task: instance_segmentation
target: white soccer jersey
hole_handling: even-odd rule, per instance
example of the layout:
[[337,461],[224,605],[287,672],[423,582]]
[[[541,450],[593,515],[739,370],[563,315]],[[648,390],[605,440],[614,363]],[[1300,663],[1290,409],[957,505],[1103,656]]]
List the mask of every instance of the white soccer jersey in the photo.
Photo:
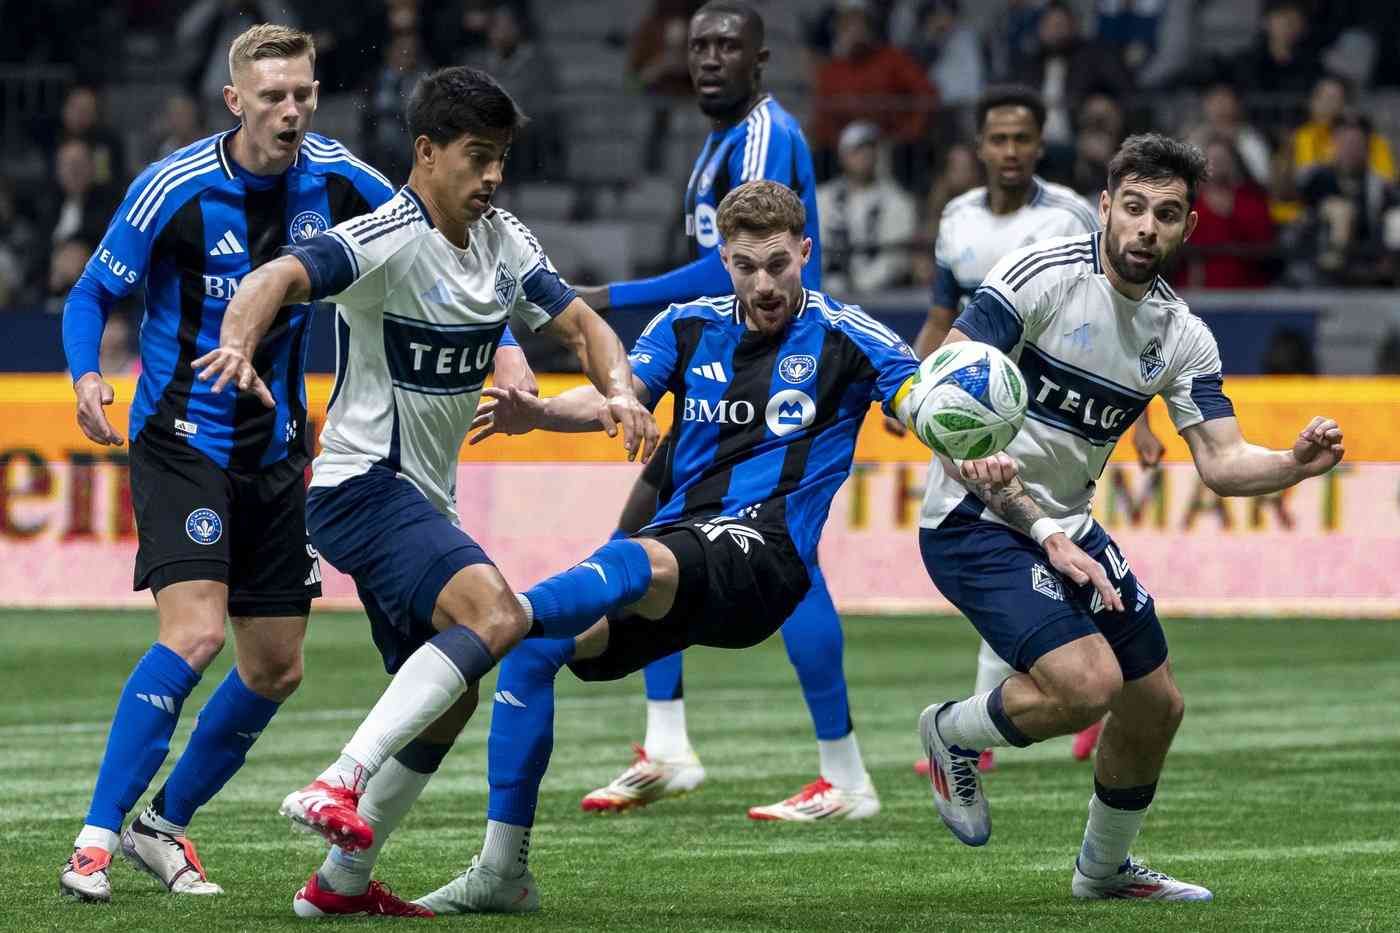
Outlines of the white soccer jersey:
[[508,315],[535,331],[545,326],[574,299],[574,291],[557,275],[529,230],[509,213],[494,207],[468,229],[468,249],[458,249],[435,228],[417,196],[407,187],[375,211],[338,225],[290,250],[308,268],[314,297],[336,303],[337,372],[311,485],[330,488],[379,464],[410,480],[444,514],[456,523],[455,482],[458,453],[470,425]]
[[[1214,336],[1159,277],[1142,301],[1132,301],[1114,289],[1101,271],[1099,234],[1059,238],[1014,251],[995,266],[953,326],[972,339],[995,345],[1016,361],[1025,379],[1029,396],[1025,423],[1006,451],[1019,465],[1021,480],[1049,516],[1058,520],[1067,534],[1076,538],[1090,528],[1092,492],[1117,440],[1156,395],[1162,395],[1178,431],[1213,418],[1233,416],[1233,407],[1222,391],[1221,364]],[[935,457],[931,464],[920,525],[935,528],[955,509],[1000,523]]]
[[935,248],[936,269],[932,305],[957,311],[982,282],[997,262],[1013,250],[1050,238],[1098,231],[1098,215],[1071,189],[1033,177],[1030,195],[1022,207],[1010,214],[997,214],[990,211],[986,187],[975,188],[950,201],[942,212]]

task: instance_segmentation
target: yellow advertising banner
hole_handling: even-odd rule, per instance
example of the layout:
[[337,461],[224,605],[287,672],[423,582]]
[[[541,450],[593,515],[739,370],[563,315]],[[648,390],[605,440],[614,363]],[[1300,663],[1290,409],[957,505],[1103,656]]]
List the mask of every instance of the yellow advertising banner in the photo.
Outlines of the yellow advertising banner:
[[[1255,443],[1275,448],[1286,447],[1315,414],[1334,418],[1344,427],[1348,461],[1400,461],[1400,378],[1244,377],[1226,380],[1225,391],[1232,399],[1246,436]],[[112,451],[87,442],[76,426],[72,388],[63,375],[0,375],[0,398],[4,403],[4,416],[0,426],[0,455],[8,459],[20,451],[50,463]],[[461,462],[614,462],[621,459],[621,444],[601,434],[536,434],[511,438],[496,438],[478,447],[463,447]],[[873,406],[858,442],[857,461],[906,462],[925,458],[928,452],[912,437],[898,438],[885,431],[879,410]],[[1149,408],[1152,424],[1167,445],[1167,461],[1190,461],[1186,445],[1177,435],[1159,398]],[[119,433],[126,434],[127,408],[134,393],[135,378],[113,379],[117,400],[108,413]],[[329,376],[311,376],[307,386],[311,419],[319,425],[333,384]],[[542,394],[556,394],[583,381],[577,376],[542,376]],[[1132,450],[1125,437],[1114,454],[1115,461],[1132,460]],[[663,428],[669,425],[671,412],[668,399],[656,411]]]

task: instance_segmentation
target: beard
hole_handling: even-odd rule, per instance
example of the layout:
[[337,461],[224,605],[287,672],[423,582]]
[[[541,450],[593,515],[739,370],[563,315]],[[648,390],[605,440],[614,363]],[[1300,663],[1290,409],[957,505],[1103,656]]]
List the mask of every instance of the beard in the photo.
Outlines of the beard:
[[713,98],[699,97],[698,102],[699,108],[704,115],[713,119],[728,117],[735,114],[742,106],[748,97],[740,95],[741,96],[727,96],[719,98]]
[[1120,278],[1135,285],[1143,285],[1151,282],[1168,267],[1175,257],[1178,250],[1161,248],[1153,262],[1145,267],[1137,265],[1129,259],[1128,252],[1132,242],[1117,246],[1111,222],[1103,230],[1103,240],[1106,246],[1104,253],[1106,258]]

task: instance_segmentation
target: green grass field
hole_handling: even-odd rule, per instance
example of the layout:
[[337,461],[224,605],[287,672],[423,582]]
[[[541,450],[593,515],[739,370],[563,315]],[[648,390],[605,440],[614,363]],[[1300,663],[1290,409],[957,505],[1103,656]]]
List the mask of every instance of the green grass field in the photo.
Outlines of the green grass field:
[[[858,735],[885,808],[876,819],[857,824],[750,824],[745,807],[785,797],[816,774],[815,746],[795,678],[777,639],[749,652],[693,651],[686,670],[692,737],[710,775],[700,792],[624,818],[580,813],[577,799],[629,762],[628,741],[642,737],[643,703],[639,679],[588,687],[562,674],[556,748],[533,839],[532,866],[541,886],[543,911],[528,917],[449,917],[443,925],[498,930],[1134,930],[1400,930],[1400,624],[1369,621],[1177,621],[1167,625],[1177,674],[1187,699],[1187,716],[1136,853],[1156,867],[1214,888],[1217,900],[1208,906],[1076,902],[1069,897],[1069,880],[1091,787],[1089,766],[1070,761],[1067,739],[1008,755],[987,781],[996,834],[983,850],[964,848],[936,821],[925,783],[914,775],[917,713],[932,700],[964,695],[970,687],[977,643],[966,623],[945,619],[847,619],[847,668]],[[290,914],[289,899],[323,855],[316,838],[293,833],[275,811],[280,798],[331,760],[386,682],[361,616],[318,614],[313,621],[305,684],[258,743],[248,764],[192,826],[206,869],[229,893],[211,900],[177,900],[118,860],[112,869],[115,903],[98,907],[59,900],[57,869],[82,821],[113,703],[131,664],[153,637],[153,619],[146,613],[0,612],[0,678],[8,701],[0,710],[0,928],[7,930],[280,930],[306,926]],[[485,707],[379,862],[379,877],[414,897],[454,875],[478,848],[485,820]],[[190,700],[172,748],[181,750],[200,704],[232,661],[228,649]]]

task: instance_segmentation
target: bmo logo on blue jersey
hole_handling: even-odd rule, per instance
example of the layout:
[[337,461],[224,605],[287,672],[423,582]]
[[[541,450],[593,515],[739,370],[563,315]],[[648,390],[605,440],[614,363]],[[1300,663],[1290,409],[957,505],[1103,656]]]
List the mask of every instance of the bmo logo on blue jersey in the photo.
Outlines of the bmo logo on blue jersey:
[[755,415],[754,405],[749,401],[722,399],[715,401],[687,396],[684,402],[682,420],[688,422],[746,425],[753,422]]
[[1028,413],[1031,417],[1080,437],[1096,445],[1111,445],[1146,407],[1150,397],[1055,359],[1027,342],[1018,362],[1030,394]]
[[717,226],[717,216],[715,207],[708,204],[699,204],[695,210],[695,237],[699,246],[708,249],[713,248],[719,244],[719,234]]
[[770,431],[777,436],[783,436],[809,426],[816,418],[816,403],[804,392],[793,389],[776,392],[770,399],[765,412],[765,420]]
[[442,325],[405,318],[385,312],[383,334],[386,359],[392,382],[398,388],[426,394],[445,395],[473,392],[481,388],[490,370],[497,344],[504,330],[505,322],[457,325]]

